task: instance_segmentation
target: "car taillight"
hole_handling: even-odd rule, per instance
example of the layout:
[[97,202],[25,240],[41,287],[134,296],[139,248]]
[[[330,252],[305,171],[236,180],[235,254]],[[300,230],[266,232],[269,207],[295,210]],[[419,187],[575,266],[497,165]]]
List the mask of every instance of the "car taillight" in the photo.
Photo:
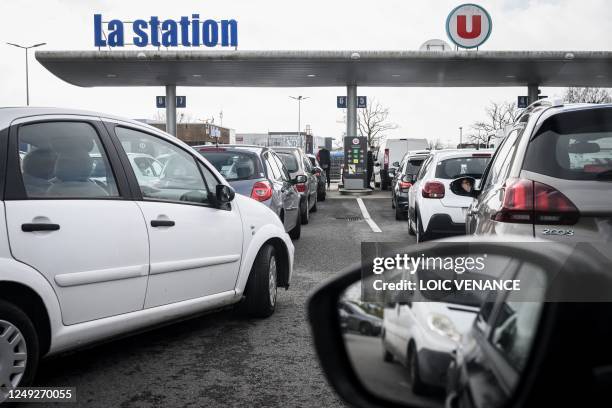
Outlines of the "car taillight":
[[445,193],[445,188],[443,183],[436,181],[427,181],[423,187],[422,192],[422,197],[427,198],[432,198],[439,199],[444,197]]
[[407,190],[411,188],[412,184],[412,183],[405,181],[399,181],[398,185],[400,190]]
[[272,188],[269,182],[265,181],[259,181],[254,184],[251,194],[251,198],[261,202],[268,200],[272,195]]
[[383,162],[384,168],[387,169],[389,164],[389,149],[385,149],[384,151]]
[[525,179],[511,179],[506,182],[502,207],[492,218],[497,221],[512,223],[528,223],[550,225],[573,225],[579,220],[579,211],[571,201],[559,191],[552,187],[545,184]]
[[297,183],[295,186],[297,191],[301,193],[306,191],[306,183]]

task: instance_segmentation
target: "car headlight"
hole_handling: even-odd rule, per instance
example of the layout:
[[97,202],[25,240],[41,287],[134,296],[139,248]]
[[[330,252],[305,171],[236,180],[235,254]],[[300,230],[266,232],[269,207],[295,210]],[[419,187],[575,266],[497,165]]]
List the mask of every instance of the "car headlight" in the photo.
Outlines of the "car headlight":
[[427,322],[430,329],[435,332],[441,335],[449,338],[457,342],[461,341],[461,334],[458,332],[453,323],[447,316],[440,314],[434,314],[429,315]]

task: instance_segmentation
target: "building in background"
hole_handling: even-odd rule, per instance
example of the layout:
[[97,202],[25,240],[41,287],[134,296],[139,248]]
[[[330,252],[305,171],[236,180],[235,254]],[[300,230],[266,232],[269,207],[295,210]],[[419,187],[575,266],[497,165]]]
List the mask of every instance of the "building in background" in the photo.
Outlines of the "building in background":
[[269,132],[267,133],[240,133],[236,134],[236,143],[271,147],[277,146],[290,147],[302,147],[308,153],[316,153],[319,149],[324,147],[331,151],[333,138],[329,137],[314,136],[305,132]]
[[[234,129],[219,126],[214,124],[197,122],[198,123],[177,123],[177,137],[181,140],[190,145],[195,145],[214,144],[218,142],[220,144],[232,144],[236,143],[236,134]],[[166,130],[166,126],[165,122],[154,120],[142,119],[138,119],[138,121],[148,124],[164,131]]]

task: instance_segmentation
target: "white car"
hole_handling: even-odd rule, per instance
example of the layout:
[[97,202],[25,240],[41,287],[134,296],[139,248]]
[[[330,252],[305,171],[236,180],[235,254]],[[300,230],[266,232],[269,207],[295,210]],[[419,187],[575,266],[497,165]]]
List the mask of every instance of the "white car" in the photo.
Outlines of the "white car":
[[[417,242],[421,242],[437,236],[443,236],[465,234],[466,209],[471,205],[473,198],[466,195],[459,195],[451,189],[451,182],[458,178],[466,176],[473,177],[478,183],[492,155],[492,150],[439,150],[432,153],[422,165],[414,183],[408,193],[408,208],[409,232],[416,235]],[[474,186],[466,186],[466,188],[474,188]]]
[[[213,309],[243,301],[245,311],[254,316],[265,317],[275,312],[277,287],[288,287],[292,274],[294,247],[280,220],[268,207],[250,198],[237,195],[209,162],[176,138],[142,123],[101,114],[78,111],[40,108],[0,108],[0,137],[4,146],[0,151],[0,163],[6,171],[0,176],[0,265],[0,389],[28,384],[34,377],[39,358]],[[151,185],[150,175],[135,172],[131,162],[143,151],[151,157],[171,153],[158,180]],[[19,147],[26,151],[21,167]],[[95,174],[93,179],[94,159],[98,156]]]

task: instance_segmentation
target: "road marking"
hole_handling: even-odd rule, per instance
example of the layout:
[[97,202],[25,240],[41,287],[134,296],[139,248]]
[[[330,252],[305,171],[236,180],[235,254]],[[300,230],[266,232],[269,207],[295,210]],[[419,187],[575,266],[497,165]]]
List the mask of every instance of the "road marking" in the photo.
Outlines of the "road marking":
[[379,233],[383,231],[378,227],[378,226],[371,218],[367,209],[362,199],[360,198],[356,198],[358,204],[362,213],[364,219],[368,224],[374,233],[375,232]]

